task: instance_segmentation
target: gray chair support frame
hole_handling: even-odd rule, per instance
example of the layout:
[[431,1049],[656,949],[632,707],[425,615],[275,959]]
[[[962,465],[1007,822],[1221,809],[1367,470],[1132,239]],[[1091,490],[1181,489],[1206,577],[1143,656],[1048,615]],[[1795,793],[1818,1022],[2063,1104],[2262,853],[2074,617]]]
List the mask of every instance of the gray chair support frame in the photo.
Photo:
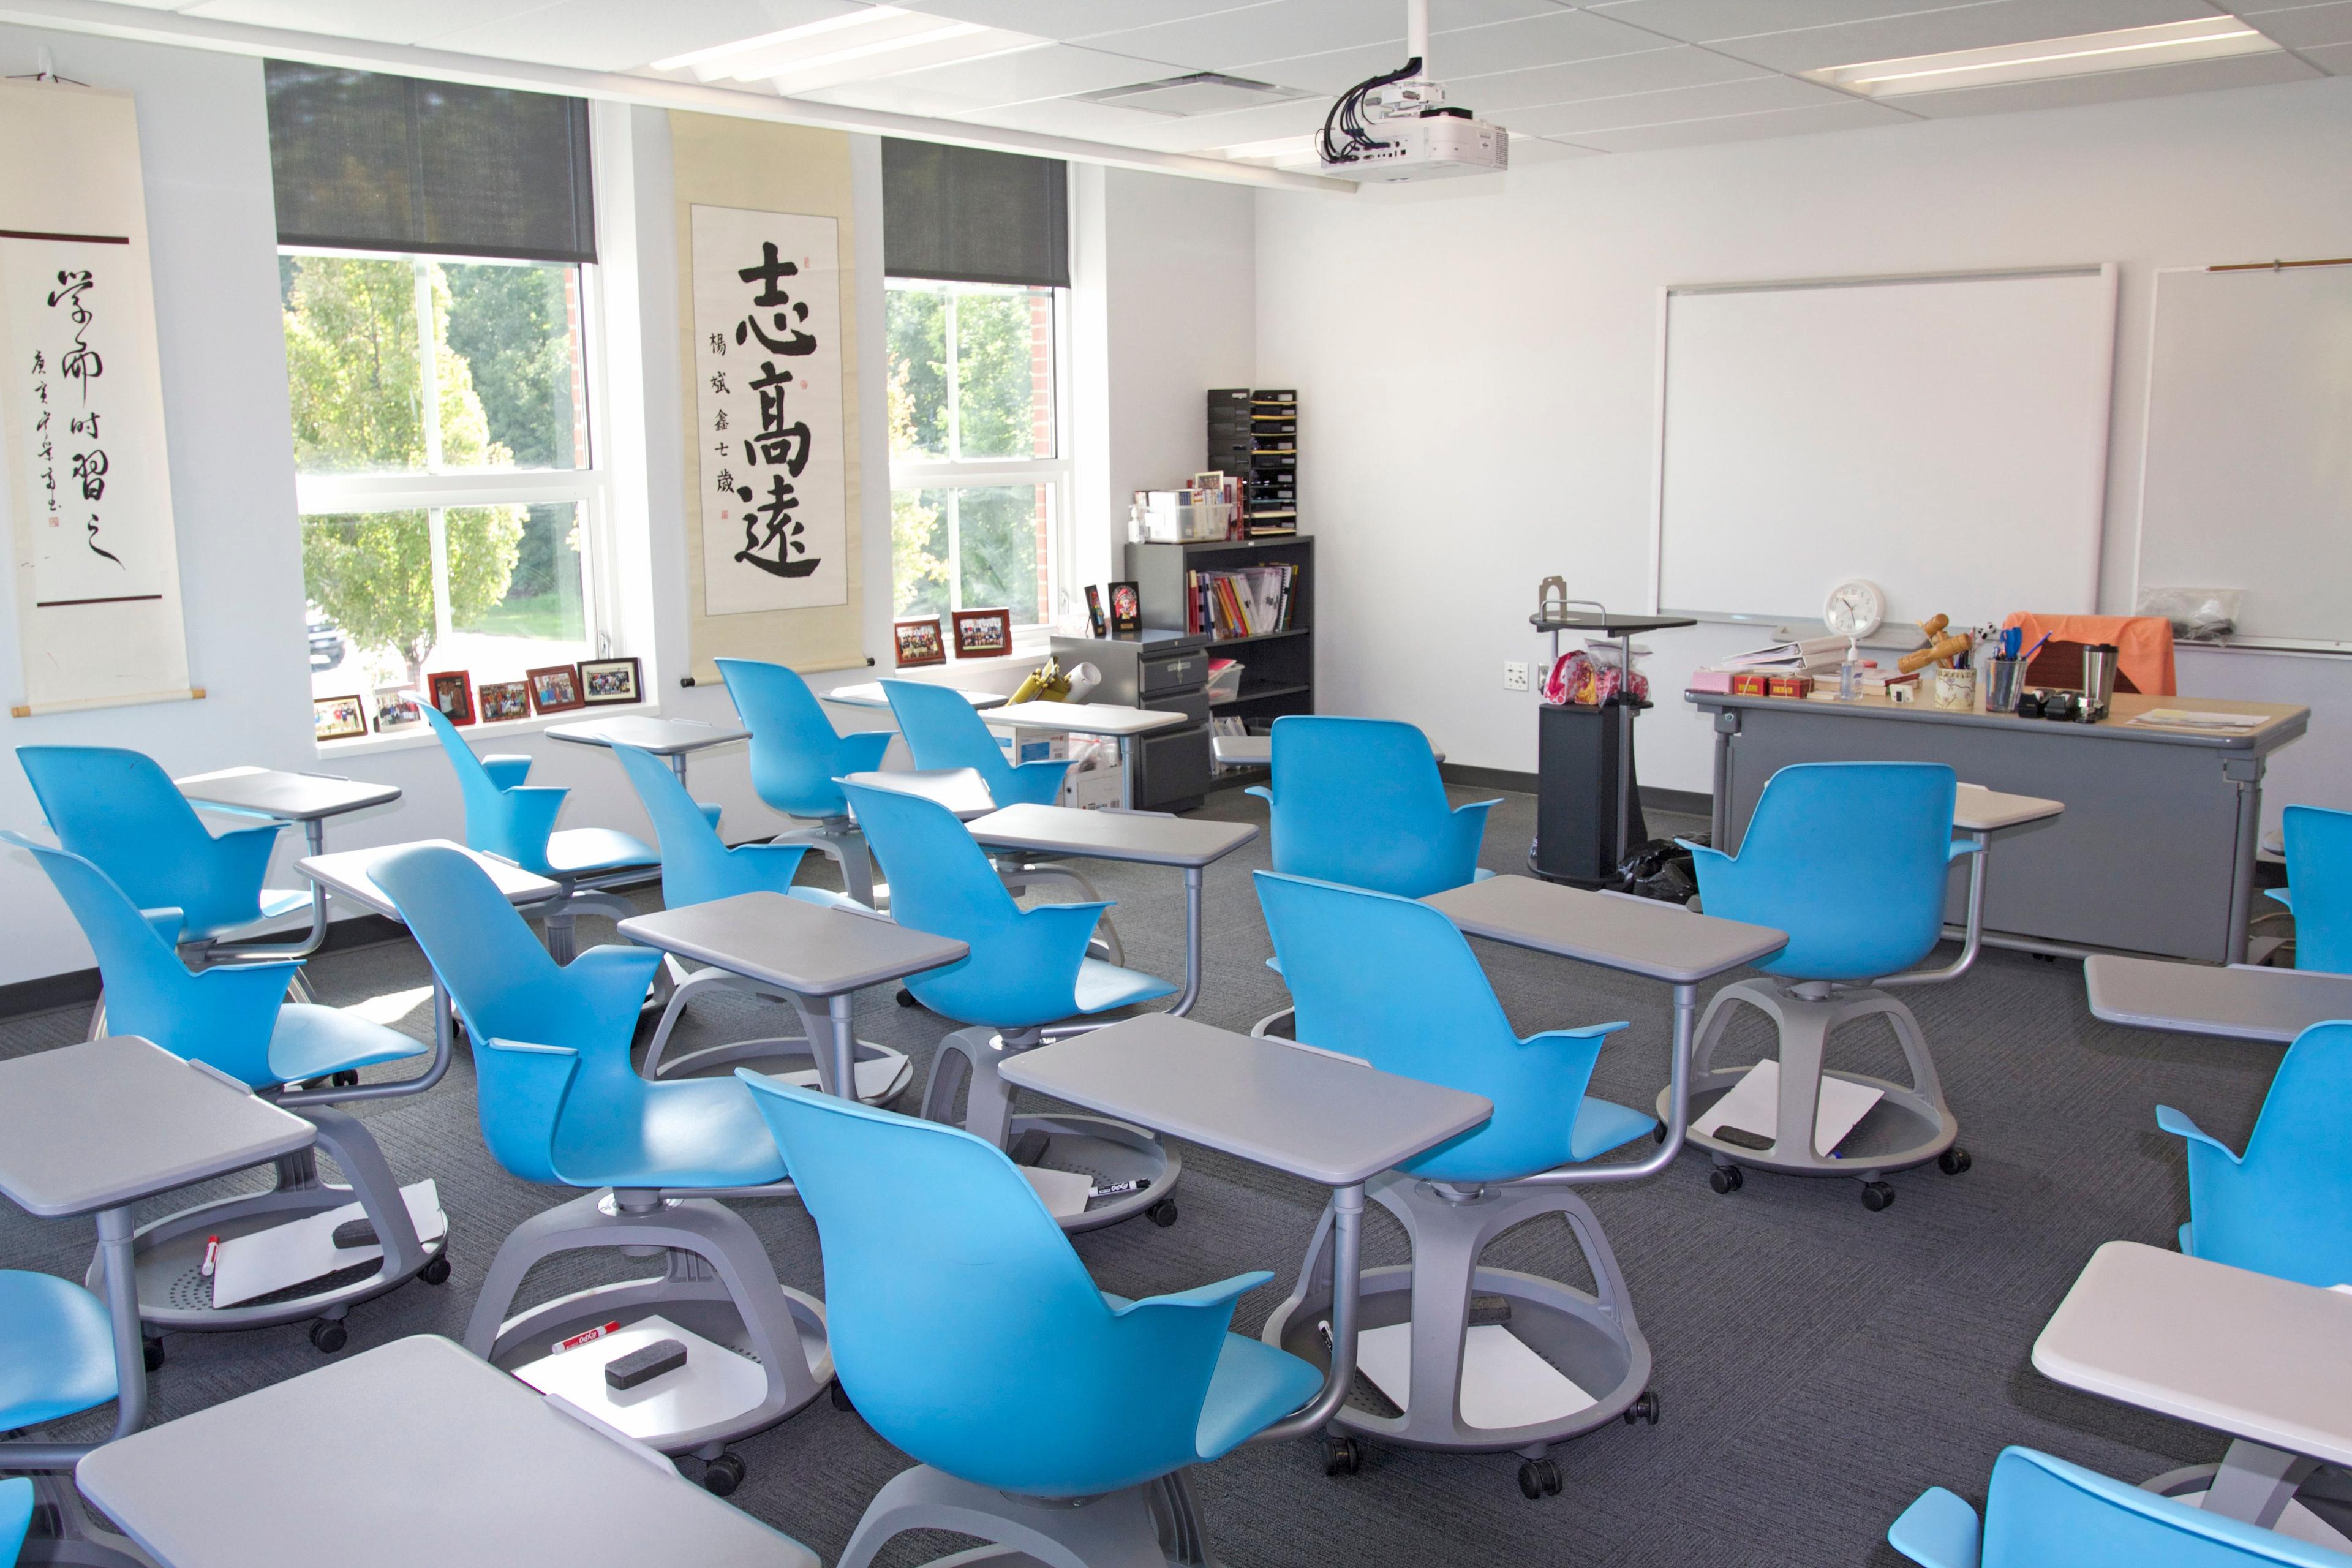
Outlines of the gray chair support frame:
[[[696,996],[719,989],[800,1007],[793,997],[746,977],[711,965],[690,973],[675,984],[646,1051],[640,1072],[649,1079],[679,1079],[718,1068],[804,1056],[822,1071],[826,1064],[821,1059],[831,1047],[814,1043],[809,1035],[772,1037],[702,1047],[675,1058],[667,1058],[667,1043],[686,1005]],[[912,1067],[903,1053],[873,1042],[859,1040],[854,1043],[856,1061],[895,1060],[899,1067],[881,1091],[859,1097],[867,1104],[886,1105],[904,1092],[912,1080]],[[683,968],[674,954],[665,963],[666,972]],[[762,1071],[795,1070],[786,1066],[761,1068]],[[830,1093],[830,1073],[824,1073]]]
[[968,1483],[927,1466],[917,1466],[887,1482],[867,1508],[840,1560],[840,1568],[870,1568],[881,1550],[898,1534],[916,1530],[934,1530],[977,1537],[990,1544],[933,1560],[929,1568],[957,1568],[991,1563],[1036,1564],[1047,1568],[1216,1568],[1187,1470],[1178,1470],[1144,1485],[1087,1500],[1028,1499]]
[[[741,1324],[741,1338],[766,1373],[766,1394],[754,1408],[719,1423],[643,1439],[662,1452],[717,1458],[726,1443],[773,1425],[808,1404],[834,1376],[824,1308],[815,1298],[781,1285],[765,1248],[746,1221],[703,1191],[607,1188],[584,1194],[517,1226],[494,1257],[467,1328],[464,1348],[509,1372],[542,1356],[547,1342],[625,1312],[638,1316],[676,1302],[730,1310]],[[548,1258],[570,1251],[608,1248],[639,1257],[656,1250],[665,1258],[662,1275],[572,1292],[510,1318],[505,1315],[530,1268]],[[726,1193],[731,1196],[780,1195],[793,1190],[784,1184]],[[732,1338],[723,1331],[704,1337]]]

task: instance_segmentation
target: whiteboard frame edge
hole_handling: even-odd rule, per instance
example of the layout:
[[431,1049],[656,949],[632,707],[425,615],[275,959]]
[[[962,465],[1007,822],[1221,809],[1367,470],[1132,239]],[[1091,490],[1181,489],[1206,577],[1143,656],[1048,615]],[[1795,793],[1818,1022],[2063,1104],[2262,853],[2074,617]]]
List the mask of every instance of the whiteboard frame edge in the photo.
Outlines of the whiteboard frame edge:
[[1655,366],[1654,381],[1653,471],[1648,585],[1646,614],[1659,616],[1663,594],[1663,532],[1666,454],[1667,370],[1674,285],[1662,285],[1658,290],[1659,310],[1655,335]]
[[[2119,370],[2117,356],[2120,335],[2120,264],[2111,261],[2099,264],[2098,271],[2107,295],[2105,326],[2106,372],[2095,471],[2094,531],[2088,574],[2089,601],[2094,614],[2098,614],[2109,488],[2109,472],[2114,443],[2116,384]],[[2137,603],[2137,558],[2132,603]],[[2145,442],[2141,460],[2145,464]],[[2135,538],[2135,559],[2138,550]]]

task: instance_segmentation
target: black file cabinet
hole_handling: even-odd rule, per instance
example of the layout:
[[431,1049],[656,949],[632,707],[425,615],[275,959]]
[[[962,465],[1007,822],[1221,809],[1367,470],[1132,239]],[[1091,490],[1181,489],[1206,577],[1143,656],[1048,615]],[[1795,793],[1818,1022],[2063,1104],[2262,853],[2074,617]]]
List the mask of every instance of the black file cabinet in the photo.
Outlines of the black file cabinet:
[[1103,680],[1088,700],[1184,714],[1192,722],[1143,735],[1130,742],[1130,759],[1135,770],[1132,802],[1139,809],[1175,811],[1194,809],[1202,804],[1213,773],[1209,702],[1206,691],[1210,639],[1203,636],[1148,628],[1132,637],[1093,638],[1055,636],[1051,650],[1066,672],[1085,662],[1101,670]]

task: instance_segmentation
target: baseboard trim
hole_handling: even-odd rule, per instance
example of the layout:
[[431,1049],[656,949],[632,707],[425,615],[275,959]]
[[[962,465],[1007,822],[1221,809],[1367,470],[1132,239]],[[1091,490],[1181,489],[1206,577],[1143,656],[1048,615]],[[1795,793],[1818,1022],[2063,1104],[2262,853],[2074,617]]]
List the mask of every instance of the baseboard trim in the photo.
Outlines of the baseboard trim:
[[1638,793],[1645,808],[1706,818],[1712,817],[1712,797],[1709,794],[1642,785]]
[[[0,985],[0,1019],[94,1004],[100,992],[100,972],[93,967]],[[368,913],[331,921],[320,952],[329,952],[406,939],[405,928],[387,917]]]
[[[1538,793],[1539,774],[1473,766],[1447,762],[1440,764],[1441,774],[1446,783],[1468,788],[1499,789],[1529,794]],[[1641,785],[1639,795],[1644,808],[1682,815],[1711,816],[1712,796],[1706,794]]]

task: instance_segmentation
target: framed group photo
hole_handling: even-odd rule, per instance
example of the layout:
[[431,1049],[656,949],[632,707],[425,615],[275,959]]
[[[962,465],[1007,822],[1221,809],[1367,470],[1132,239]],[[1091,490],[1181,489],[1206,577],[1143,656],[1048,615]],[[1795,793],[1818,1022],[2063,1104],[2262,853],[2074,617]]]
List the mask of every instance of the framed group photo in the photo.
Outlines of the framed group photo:
[[431,704],[452,726],[460,727],[473,724],[476,720],[475,697],[470,673],[464,671],[448,671],[427,675],[427,688]]
[[483,683],[478,690],[479,721],[486,723],[515,721],[530,717],[531,710],[529,683],[518,680],[509,682]]
[[934,616],[893,622],[897,666],[901,668],[945,663],[947,658],[940,618]]
[[641,664],[635,657],[582,661],[578,666],[580,692],[585,705],[637,703],[643,700]]
[[352,695],[314,699],[314,738],[320,742],[362,737],[370,732],[364,701],[360,694]]
[[529,669],[525,678],[533,709],[542,714],[571,710],[584,706],[578,667],[568,665]]
[[953,611],[953,628],[956,656],[961,658],[1008,656],[1012,646],[1011,612],[1006,608]]

